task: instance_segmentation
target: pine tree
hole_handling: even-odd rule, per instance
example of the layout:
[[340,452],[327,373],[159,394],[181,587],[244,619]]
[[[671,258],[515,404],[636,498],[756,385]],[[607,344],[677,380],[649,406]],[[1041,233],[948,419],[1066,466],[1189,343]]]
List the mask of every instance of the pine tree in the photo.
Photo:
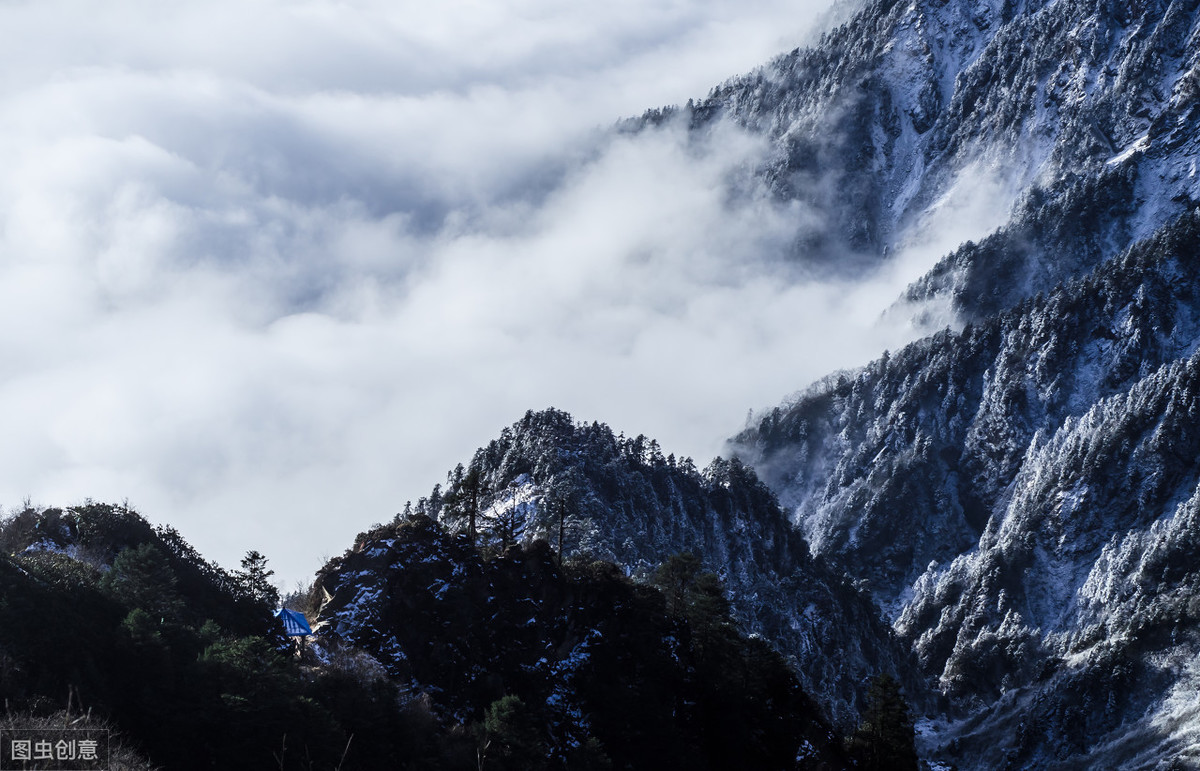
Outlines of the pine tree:
[[[560,566],[565,559],[566,552],[578,546],[578,538],[574,532],[579,525],[580,491],[584,485],[578,468],[569,468],[556,475],[545,495],[544,503],[546,508],[548,529],[552,528],[557,545]],[[575,543],[568,542],[569,534]]]
[[115,559],[111,568],[100,583],[101,589],[122,604],[132,609],[140,609],[159,620],[173,618],[182,610],[183,604],[177,589],[177,578],[166,555],[154,545],[149,543],[124,549]]
[[250,550],[241,561],[242,570],[235,573],[235,579],[239,590],[242,595],[254,601],[273,608],[279,603],[279,591],[270,583],[270,577],[274,575],[274,571],[267,568],[267,558],[255,550]]
[[705,657],[718,648],[720,641],[728,635],[730,618],[730,603],[718,576],[710,571],[703,571],[703,562],[693,553],[682,553],[670,557],[662,563],[652,578],[653,583],[666,595],[669,614],[686,619],[694,635],[698,654]]
[[480,466],[473,462],[469,469],[462,475],[459,487],[458,504],[458,513],[467,517],[468,523],[468,533],[472,546],[476,545],[478,536],[477,521],[481,499],[485,493],[486,484],[483,479]]
[[485,748],[501,769],[515,769],[530,770],[545,768],[546,745],[540,735],[538,718],[519,697],[509,694],[489,705],[484,721],[486,739]]
[[849,741],[850,754],[857,760],[859,768],[865,771],[917,771],[918,759],[915,748],[915,729],[909,708],[903,697],[898,681],[888,673],[880,675],[873,680],[868,693],[861,724]]
[[506,493],[507,504],[499,508],[492,520],[491,532],[499,539],[504,550],[518,542],[524,527],[522,512],[518,503],[519,488],[512,484]]
[[703,571],[703,564],[698,556],[692,553],[682,553],[671,556],[661,564],[652,577],[652,583],[665,593],[669,614],[689,617],[694,623],[706,626],[723,622],[729,617],[729,603],[719,579],[714,573]]

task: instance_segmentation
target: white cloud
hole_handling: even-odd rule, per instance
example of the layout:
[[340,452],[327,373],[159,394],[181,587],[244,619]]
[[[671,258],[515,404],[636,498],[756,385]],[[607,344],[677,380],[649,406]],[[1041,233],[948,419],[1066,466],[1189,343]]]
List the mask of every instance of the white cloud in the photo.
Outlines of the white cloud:
[[861,363],[915,333],[879,327],[876,314],[938,256],[926,244],[878,275],[855,283],[795,283],[779,260],[809,213],[762,196],[730,200],[727,180],[744,176],[764,147],[727,125],[697,144],[675,126],[637,136],[607,137],[596,129],[649,106],[682,101],[800,41],[811,20],[783,1],[571,5],[540,0],[499,3],[106,3],[53,1],[0,6],[0,322],[1,502],[12,506],[27,494],[46,505],[128,498],[152,520],[171,522],[205,554],[231,566],[250,547],[265,552],[286,581],[306,576],[373,522],[385,520],[526,410],[552,405],[659,439],[666,450],[707,459],[745,415],[834,368]]

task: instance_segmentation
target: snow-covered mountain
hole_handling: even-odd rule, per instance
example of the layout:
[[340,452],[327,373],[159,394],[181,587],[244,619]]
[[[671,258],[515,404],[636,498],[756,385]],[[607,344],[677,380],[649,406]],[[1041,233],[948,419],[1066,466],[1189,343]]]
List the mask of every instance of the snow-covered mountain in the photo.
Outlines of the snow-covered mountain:
[[804,685],[842,727],[853,723],[865,679],[877,671],[896,671],[927,720],[920,731],[925,758],[965,768],[1170,768],[1199,766],[1200,548],[1200,210],[1200,2],[882,0],[866,4],[812,48],[794,51],[682,108],[651,111],[620,128],[633,132],[678,119],[700,134],[724,118],[769,138],[771,153],[756,171],[779,198],[800,203],[807,215],[794,258],[809,269],[849,276],[886,263],[958,210],[989,234],[956,246],[897,301],[948,303],[960,324],[881,357],[859,371],[834,373],[758,417],[729,443],[732,456],[700,471],[644,438],[616,437],[602,424],[578,425],[562,412],[529,413],[415,508],[462,529],[465,500],[479,502],[478,525],[501,542],[545,539],[569,552],[594,554],[643,577],[670,554],[691,550],[722,576],[741,624],[791,656]]
[[[1001,175],[1012,205],[1004,225],[987,238],[960,246],[906,293],[909,301],[949,296],[965,324],[892,352],[859,371],[836,373],[756,418],[730,445],[776,492],[818,557],[864,582],[954,706],[925,733],[928,753],[969,768],[1161,768],[1200,763],[1192,663],[1200,653],[1196,604],[1196,506],[1200,459],[1195,430],[1200,304],[1196,258],[1200,243],[1196,180],[1200,16],[1195,2],[1112,4],[1063,1],[1040,3],[873,3],[813,51],[798,52],[714,92],[703,110],[724,111],[780,137],[779,178],[813,181],[803,158],[817,157],[820,175],[860,174],[848,158],[862,158],[861,181],[850,184],[881,249],[920,232],[922,218],[970,171]],[[857,130],[859,154],[811,149]],[[832,107],[857,104],[855,116]]]
[[[318,575],[317,592],[328,597],[320,609],[318,656],[327,658],[346,642],[447,723],[487,736],[473,761],[500,768],[795,769],[829,770],[848,767],[839,732],[832,730],[784,660],[761,639],[741,637],[726,624],[723,603],[690,604],[687,591],[675,599],[625,577],[616,566],[580,555],[564,560],[544,541],[499,550],[478,550],[464,533],[452,533],[427,516],[414,514],[363,534],[353,550],[331,561]],[[515,741],[496,723],[497,708],[515,697],[524,716],[526,739]]]
[[[1200,147],[1196,109],[1200,77],[1194,2],[1153,1],[1117,4],[1072,0],[1057,1],[897,2],[872,2],[810,49],[793,51],[749,75],[731,80],[682,110],[697,130],[723,116],[772,138],[773,151],[762,170],[780,196],[802,200],[820,213],[814,231],[802,237],[797,253],[804,259],[847,265],[873,264],[922,235],[922,225],[952,200],[979,199],[1003,227],[997,237],[958,249],[912,291],[916,298],[947,292],[972,317],[999,310],[1099,264],[1194,206],[1200,195],[1194,160]],[[972,216],[989,221],[988,210]]]
[[[943,333],[880,360],[859,372],[839,374],[768,414],[737,438],[738,452],[755,462],[791,511],[818,555],[864,580],[945,693],[969,713],[1005,712],[1006,722],[951,726],[948,732],[970,734],[975,751],[989,755],[999,739],[1023,763],[1052,746],[1073,756],[1123,736],[1125,722],[1157,719],[1185,662],[1200,653],[1200,630],[1186,609],[1197,579],[1194,518],[1200,453],[1195,427],[1200,393],[1197,372],[1200,217],[1189,215],[1083,278],[958,333]],[[1031,728],[1015,735],[1012,711],[1020,712]],[[1030,699],[1055,719],[1037,720]]]
[[[869,677],[884,671],[901,675],[918,701],[930,692],[910,653],[899,644],[870,601],[846,580],[812,559],[802,538],[787,520],[774,497],[746,465],[718,459],[701,471],[690,460],[663,455],[656,442],[645,437],[618,437],[603,423],[578,424],[564,411],[531,412],[476,454],[465,474],[477,473],[480,506],[476,522],[481,544],[546,541],[557,550],[561,531],[565,555],[585,555],[617,564],[629,575],[644,579],[671,554],[693,553],[722,580],[742,629],[770,640],[793,664],[804,687],[843,731],[856,724]],[[387,601],[386,571],[364,571],[324,613],[335,626],[356,627]],[[466,532],[467,485],[461,469],[405,514],[434,516],[456,530]],[[350,603],[350,593],[363,599]]]

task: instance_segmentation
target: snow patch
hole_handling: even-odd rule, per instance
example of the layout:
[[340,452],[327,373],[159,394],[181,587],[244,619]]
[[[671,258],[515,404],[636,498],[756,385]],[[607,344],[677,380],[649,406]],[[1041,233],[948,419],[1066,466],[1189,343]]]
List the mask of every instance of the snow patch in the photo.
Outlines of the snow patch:
[[1128,146],[1128,147],[1118,154],[1113,156],[1106,161],[1106,165],[1111,166],[1116,166],[1121,164],[1136,154],[1143,152],[1149,148],[1151,144],[1148,134],[1144,134]]

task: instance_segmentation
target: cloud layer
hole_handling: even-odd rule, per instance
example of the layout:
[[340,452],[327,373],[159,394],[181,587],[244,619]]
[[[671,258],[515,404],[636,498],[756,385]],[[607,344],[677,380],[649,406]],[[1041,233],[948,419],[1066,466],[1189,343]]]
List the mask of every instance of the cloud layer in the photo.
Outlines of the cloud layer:
[[171,522],[206,555],[230,566],[250,547],[264,552],[289,584],[419,495],[524,411],[552,405],[660,440],[665,450],[706,459],[740,424],[747,408],[764,406],[834,368],[859,364],[916,333],[877,324],[879,312],[942,252],[943,244],[916,245],[881,273],[853,284],[795,283],[779,259],[809,213],[756,195],[730,199],[728,180],[744,177],[765,149],[758,140],[725,125],[698,143],[673,126],[639,136],[609,136],[597,128],[651,106],[685,100],[803,40],[823,2],[566,4],[544,1],[397,3],[92,3],[51,1],[0,6],[0,292],[0,406],[4,428],[0,502],[11,507],[26,496],[51,505],[127,498],[153,521]]

